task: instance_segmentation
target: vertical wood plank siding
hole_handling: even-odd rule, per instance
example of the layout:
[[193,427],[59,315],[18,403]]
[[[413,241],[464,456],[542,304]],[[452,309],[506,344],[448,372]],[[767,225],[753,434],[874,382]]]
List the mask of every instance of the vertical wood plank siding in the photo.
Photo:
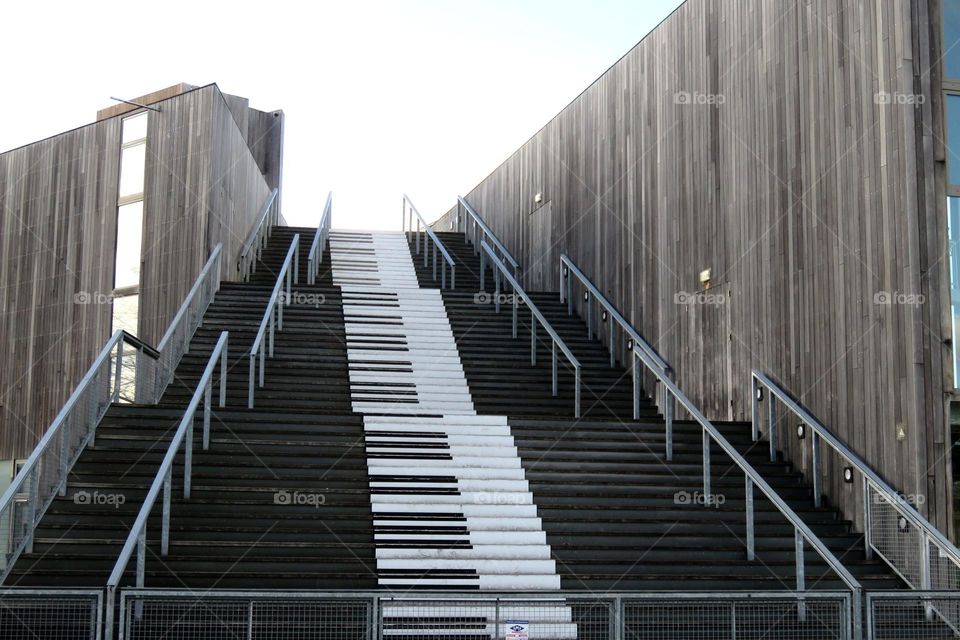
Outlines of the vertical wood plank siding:
[[[111,304],[98,303],[111,293],[113,279],[121,118],[113,117],[0,155],[0,360],[6,364],[0,368],[0,460],[27,455],[92,362],[108,336],[111,322]],[[141,287],[140,336],[156,344],[216,243],[224,242],[223,277],[235,278],[233,263],[269,189],[217,86],[211,85],[156,103],[162,112],[150,114],[147,148]]]
[[[826,423],[902,491],[923,496],[920,507],[945,532],[950,528],[950,461],[945,392],[954,386],[949,371],[949,321],[940,106],[938,69],[928,74],[939,40],[938,4],[919,0],[689,0],[465,196],[523,264],[529,289],[557,289],[558,254],[568,252],[675,367],[680,385],[713,419],[750,419],[750,369],[757,366],[779,378]],[[838,462],[828,455],[829,493],[852,517],[859,517],[858,489],[841,483]],[[724,294],[725,304],[677,304],[677,294],[702,291],[698,275],[705,268],[713,272],[709,292]],[[924,295],[923,305],[874,303],[880,292]],[[800,453],[791,422],[783,439],[794,462],[806,466],[811,457]],[[920,106],[879,97],[922,95]],[[906,439],[897,440],[897,426],[904,426]],[[449,227],[449,211],[437,226]]]

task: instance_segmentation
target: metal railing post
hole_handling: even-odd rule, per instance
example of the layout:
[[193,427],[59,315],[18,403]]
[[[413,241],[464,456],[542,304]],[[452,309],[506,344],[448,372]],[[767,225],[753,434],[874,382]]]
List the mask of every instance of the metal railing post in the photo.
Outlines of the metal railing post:
[[776,422],[776,399],[772,393],[767,397],[768,424],[769,456],[771,462],[777,462],[777,451],[778,429]]
[[749,475],[745,475],[745,513],[747,549],[747,560],[752,562],[755,558],[755,540],[754,517],[754,499],[753,482]]
[[822,503],[822,480],[821,457],[819,437],[815,429],[811,429],[812,466],[813,480],[814,504],[815,508],[820,508]]
[[706,429],[702,429],[702,461],[703,483],[704,500],[709,501],[712,494],[711,489],[711,453],[710,455],[711,440],[710,436]]
[[752,442],[758,442],[760,432],[759,425],[759,389],[758,382],[755,376],[751,375],[751,387],[752,401],[751,422]]
[[866,476],[862,476],[862,491],[864,527],[864,549],[865,557],[869,560],[873,558],[873,551],[871,543],[872,527],[872,517],[870,499],[871,501],[869,482]]
[[537,349],[536,346],[537,320],[531,313],[531,332],[530,343],[531,353],[530,358],[531,366],[536,366],[536,353]]
[[574,366],[575,372],[575,418],[581,418],[581,368],[578,364]]
[[551,339],[551,352],[552,362],[551,366],[552,370],[552,396],[555,397],[558,395],[558,362],[556,349],[557,349],[556,341]]
[[[804,540],[803,535],[796,527],[794,532],[795,544],[796,586],[797,593],[802,594],[805,590]],[[801,623],[806,621],[806,608],[805,603],[802,599],[798,601],[798,617]]]
[[673,461],[673,436],[674,414],[674,398],[669,389],[664,388],[664,405],[665,427],[665,436],[666,440],[665,444],[666,460]]

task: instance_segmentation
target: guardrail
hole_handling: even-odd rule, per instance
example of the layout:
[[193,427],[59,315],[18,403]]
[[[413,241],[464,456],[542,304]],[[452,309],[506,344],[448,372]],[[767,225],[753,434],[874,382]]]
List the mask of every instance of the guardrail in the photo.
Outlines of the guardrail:
[[160,354],[157,383],[152,402],[159,402],[166,388],[173,379],[176,368],[185,353],[189,353],[189,344],[196,330],[201,324],[205,313],[220,287],[221,260],[222,244],[218,244],[213,250],[170,325],[159,343],[157,350]]
[[[283,330],[283,307],[290,304],[291,296],[291,279],[296,283],[299,266],[299,234],[295,234],[279,273],[249,354],[248,403],[248,408],[254,408],[254,399],[255,377],[257,366],[257,360],[259,355],[259,365],[258,386],[262,388],[265,380],[264,373],[266,350],[269,354],[272,359],[274,352],[274,335],[276,322],[276,331]],[[284,281],[286,285],[286,295],[282,296]],[[264,340],[268,335],[268,342],[265,349]]]
[[23,551],[32,552],[32,532],[56,495],[65,495],[68,471],[88,444],[93,442],[96,429],[112,402],[126,401],[153,404],[161,398],[207,309],[219,289],[221,245],[217,244],[156,349],[120,329],[111,336],[0,499],[0,582],[4,581],[11,566]]
[[517,339],[518,327],[518,307],[521,302],[527,306],[531,313],[531,366],[536,366],[537,326],[538,321],[544,327],[551,339],[552,397],[558,396],[558,368],[557,347],[559,346],[574,370],[575,384],[575,416],[579,418],[581,414],[581,366],[579,361],[526,293],[507,267],[484,240],[481,240],[481,290],[484,290],[484,276],[487,258],[493,264],[495,285],[495,312],[500,313],[501,275],[513,289],[512,312],[512,337]]
[[[437,281],[438,249],[443,259],[439,264],[440,270],[441,288],[446,288],[446,265],[448,265],[451,273],[451,289],[455,289],[456,273],[456,266],[455,262],[430,226],[426,222],[408,196],[403,194],[403,230],[407,237],[407,241],[410,242],[410,234],[414,232],[414,214],[416,218],[415,243],[417,256],[421,254],[420,232],[422,227],[425,234],[423,244],[423,265],[427,266],[429,262],[429,241],[433,241],[432,263],[433,279]],[[408,222],[408,210],[409,212],[409,225]]]
[[871,640],[922,640],[960,637],[960,592],[955,591],[882,591],[868,592],[866,600],[866,616],[867,637]]
[[481,253],[480,244],[485,241],[496,249],[499,259],[510,266],[513,276],[517,281],[522,283],[522,276],[520,267],[518,262],[493,232],[483,221],[480,216],[463,197],[458,196],[457,226],[461,227],[460,218],[460,210],[464,210],[462,227],[465,239],[473,244],[475,248],[475,253]]
[[250,277],[256,270],[256,264],[260,257],[274,228],[278,224],[279,209],[277,205],[278,188],[274,188],[266,199],[256,222],[243,246],[238,259],[237,268],[243,282],[248,282]]
[[[601,321],[609,325],[609,335],[610,367],[616,366],[616,356],[619,351],[616,339],[615,329],[618,324],[628,337],[626,348],[632,354],[635,345],[645,351],[653,364],[659,368],[664,375],[670,375],[670,367],[592,282],[566,254],[560,254],[560,294],[561,302],[567,301],[567,314],[573,316],[572,275],[585,287],[584,302],[586,307],[588,339],[593,338],[593,301],[602,306]],[[673,399],[668,390],[664,391],[663,406],[667,435],[667,460],[673,460],[672,431],[674,416]],[[639,370],[635,367],[631,367],[633,387],[633,419],[639,419],[640,403],[642,391]]]
[[329,192],[326,201],[321,218],[307,257],[307,284],[311,285],[315,284],[315,278],[319,271],[320,265],[323,259],[324,248],[327,244],[330,230],[332,214],[332,192]]
[[3,637],[13,640],[24,639],[39,639],[82,638],[86,640],[101,640],[103,625],[103,591],[99,589],[15,588],[0,590],[0,629]]
[[[747,560],[754,561],[755,556],[754,490],[759,489],[781,513],[794,528],[794,552],[796,572],[796,592],[807,593],[805,586],[804,548],[807,543],[851,590],[853,605],[853,621],[854,639],[862,638],[862,586],[856,579],[752,466],[700,411],[671,378],[669,365],[649,347],[632,326],[629,335],[636,336],[632,345],[634,377],[636,381],[639,364],[643,364],[662,386],[668,400],[670,418],[666,435],[666,459],[672,458],[672,424],[673,402],[679,403],[702,429],[703,494],[709,504],[712,495],[711,478],[711,444],[715,442],[745,475],[745,529]],[[592,283],[587,288],[589,293],[619,322],[627,321]],[[565,267],[585,283],[590,281],[565,255],[561,260],[561,270]],[[567,289],[568,311],[572,311],[569,289],[569,273],[565,276],[561,271],[561,278],[567,278],[560,291]]]
[[[86,446],[94,440],[96,428],[112,403],[119,400],[124,388],[153,389],[158,355],[155,350],[124,331],[118,330],[111,336],[0,499],[0,548],[3,552],[3,580],[22,551],[32,553],[34,529],[53,500],[66,494],[68,472]],[[125,366],[133,357],[138,356],[134,367]],[[134,351],[125,356],[125,345],[131,346]]]
[[[254,591],[215,590],[209,591],[124,589],[121,594],[120,617],[124,640],[146,640],[161,632],[170,637],[300,640],[308,628],[313,637],[337,637],[365,640],[393,637],[415,638],[462,637],[498,639],[514,637],[591,640],[631,639],[664,640],[704,638],[790,640],[801,638],[827,638],[851,640],[849,593],[828,591],[799,594],[786,591],[776,592],[606,593],[599,595],[583,592],[455,592],[394,595],[384,592]],[[801,605],[809,613],[801,620]]]
[[132,555],[136,549],[136,586],[143,588],[145,577],[147,526],[150,515],[162,490],[161,543],[160,556],[167,556],[169,549],[169,536],[173,467],[182,446],[184,450],[183,491],[184,499],[189,499],[191,494],[192,458],[195,415],[199,405],[203,403],[202,449],[207,450],[209,446],[213,377],[218,361],[220,368],[219,406],[223,407],[226,401],[227,366],[228,358],[228,332],[224,331],[220,335],[189,404],[167,449],[166,453],[146,496],[107,582],[107,595],[106,636],[108,640],[112,638],[113,611],[116,591],[123,578]]
[[927,590],[960,589],[960,550],[918,512],[912,504],[888,484],[862,459],[781,386],[760,370],[752,370],[752,434],[754,442],[760,438],[760,406],[766,391],[767,428],[771,459],[775,459],[778,434],[777,406],[781,405],[798,418],[797,436],[805,440],[809,428],[814,488],[814,502],[819,507],[822,497],[822,464],[821,441],[843,460],[843,480],[854,485],[859,474],[863,506],[864,534],[864,550],[868,558],[875,552],[914,589]]

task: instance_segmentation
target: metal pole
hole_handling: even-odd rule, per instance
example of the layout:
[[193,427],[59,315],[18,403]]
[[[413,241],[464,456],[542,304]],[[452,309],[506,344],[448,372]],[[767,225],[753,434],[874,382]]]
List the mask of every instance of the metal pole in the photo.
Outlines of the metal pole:
[[163,489],[162,518],[161,539],[161,556],[167,556],[169,549],[169,534],[172,485],[172,468],[168,468],[164,478]]
[[518,333],[518,297],[515,290],[514,290],[512,298],[512,338],[516,340]]
[[552,371],[552,396],[555,397],[558,395],[558,362],[556,348],[556,341],[552,339],[551,341]]
[[248,393],[248,408],[254,408],[254,384],[255,366],[256,354],[251,352],[249,359]]
[[[795,527],[795,551],[796,573],[796,591],[801,595],[805,590],[804,546],[804,539],[799,529]],[[802,599],[798,601],[798,617],[800,622],[806,622],[806,608],[805,603]]]
[[869,484],[865,474],[862,478],[863,515],[864,519],[863,525],[864,531],[864,548],[865,556],[868,560],[873,558],[873,552],[871,544],[871,536],[872,532],[871,519],[871,509]]
[[814,502],[815,508],[820,508],[822,501],[822,488],[821,461],[819,436],[811,424],[811,431],[812,463]]
[[776,406],[777,400],[773,393],[768,393],[767,405],[768,415],[768,423],[769,454],[771,462],[777,462],[777,446],[778,428],[776,422]]
[[531,313],[531,345],[530,343],[531,351],[531,366],[536,366],[536,343],[537,321],[536,317]]
[[209,447],[210,428],[211,408],[212,382],[208,381],[205,388],[204,399],[202,446],[206,451]]
[[754,517],[754,497],[753,482],[748,474],[745,478],[745,503],[747,554],[748,561],[753,561],[755,558],[755,540]]
[[710,449],[711,439],[709,434],[706,429],[702,429],[702,462],[703,480],[704,500],[709,502],[711,494],[711,470]]
[[632,365],[633,381],[633,420],[639,420],[640,395],[640,371],[639,367],[640,359],[633,351],[632,356],[633,361]]
[[581,371],[579,366],[575,366],[575,418],[581,418]]
[[664,402],[666,449],[666,457],[667,461],[672,461],[673,457],[673,433],[674,411],[674,397],[671,391],[664,384]]
[[752,438],[753,442],[757,442],[759,438],[759,413],[758,384],[756,377],[752,376],[751,377],[752,409],[752,425]]
[[193,444],[193,439],[194,435],[193,430],[194,416],[190,414],[190,424],[186,432],[186,436],[184,460],[184,498],[189,500],[191,493],[192,458]]
[[221,353],[220,366],[220,393],[219,406],[224,408],[226,401],[227,366],[228,362],[228,345],[229,333],[228,338],[224,342],[223,349]]

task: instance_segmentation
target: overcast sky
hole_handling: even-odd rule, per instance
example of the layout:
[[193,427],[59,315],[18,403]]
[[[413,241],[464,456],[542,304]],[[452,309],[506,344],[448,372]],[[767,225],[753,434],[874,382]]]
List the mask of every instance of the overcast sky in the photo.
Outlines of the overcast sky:
[[401,194],[407,192],[427,219],[434,220],[493,169],[680,4],[680,0],[596,0],[577,2],[558,0],[395,0],[387,2],[177,2],[131,2],[7,3],[0,26],[0,59],[4,60],[4,98],[0,103],[0,152],[94,121],[96,110],[111,104],[109,96],[134,97],[179,82],[201,85],[215,81],[224,92],[248,97],[255,108],[286,111],[284,214],[292,224],[316,225],[327,189],[334,191],[334,227],[399,229]]

